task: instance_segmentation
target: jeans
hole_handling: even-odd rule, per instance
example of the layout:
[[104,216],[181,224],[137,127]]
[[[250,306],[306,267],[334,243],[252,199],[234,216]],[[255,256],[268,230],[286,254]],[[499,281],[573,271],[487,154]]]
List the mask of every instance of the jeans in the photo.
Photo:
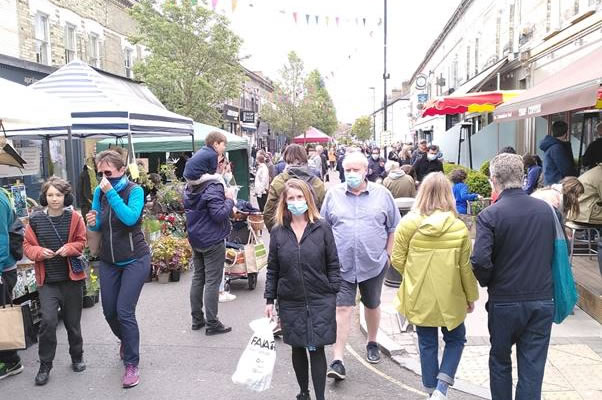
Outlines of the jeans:
[[124,364],[137,366],[139,362],[139,351],[140,335],[135,313],[138,300],[144,283],[150,272],[150,255],[146,255],[125,266],[119,266],[101,261],[99,273],[103,313],[112,331],[121,341],[124,348]]
[[541,390],[554,313],[554,300],[549,300],[520,302],[488,303],[488,324],[490,335],[491,347],[489,360],[490,378],[490,387],[493,400],[512,400],[512,363],[511,358],[512,346],[516,343],[518,374],[518,381],[516,389],[515,400],[537,400],[541,398]]
[[83,354],[83,342],[80,325],[83,303],[83,292],[84,288],[83,281],[63,281],[65,282],[48,283],[38,288],[41,307],[41,319],[39,333],[39,345],[38,350],[40,362],[44,364],[52,364],[55,356],[57,343],[56,331],[58,323],[58,309],[61,307],[64,324],[67,332],[69,344],[69,352],[73,361],[81,361]]
[[451,331],[444,327],[441,328],[445,345],[442,360],[440,366],[438,359],[438,327],[424,327],[416,326],[418,337],[423,386],[431,393],[436,387],[438,379],[447,383],[451,386],[454,384],[454,379],[457,368],[460,362],[465,342],[466,330],[463,323]]
[[222,280],[225,258],[225,242],[222,241],[205,249],[193,249],[194,255],[193,259],[194,269],[191,286],[190,295],[191,312],[193,324],[199,324],[206,321],[208,327],[213,328],[219,326],[218,312],[219,292],[220,284]]
[[[0,302],[2,305],[10,303],[12,297],[12,293],[13,289],[16,284],[17,280],[17,270],[16,269],[9,271],[4,271],[0,276],[2,282],[0,285]],[[8,351],[0,351],[0,362],[11,364],[19,363],[21,360],[16,350],[10,350]]]

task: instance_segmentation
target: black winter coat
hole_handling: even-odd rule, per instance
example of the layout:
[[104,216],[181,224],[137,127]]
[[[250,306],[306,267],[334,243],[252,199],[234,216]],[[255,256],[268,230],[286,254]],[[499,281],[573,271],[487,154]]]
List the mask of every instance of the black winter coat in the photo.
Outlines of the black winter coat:
[[279,305],[279,315],[283,332],[283,341],[293,347],[322,346],[336,343],[336,297],[340,284],[340,267],[334,238],[331,228],[325,220],[308,223],[300,243],[290,225],[274,227],[270,235],[270,247],[264,297],[269,301],[277,298]]

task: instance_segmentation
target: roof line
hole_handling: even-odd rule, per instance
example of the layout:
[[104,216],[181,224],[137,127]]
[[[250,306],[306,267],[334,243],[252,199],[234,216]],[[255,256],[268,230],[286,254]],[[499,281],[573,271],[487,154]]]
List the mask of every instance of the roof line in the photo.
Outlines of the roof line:
[[[387,106],[388,107],[392,105],[401,100],[408,101],[411,99],[403,97],[398,97],[400,98],[397,98],[388,103]],[[383,110],[384,110],[384,106],[383,106],[376,110],[372,113],[369,115],[374,115],[379,112]]]
[[419,74],[432,57],[434,53],[440,46],[456,24],[463,15],[470,5],[472,4],[473,0],[462,0],[460,4],[456,9],[444,27],[442,31],[429,48],[426,53],[426,56],[415,71],[411,77],[410,82],[413,82],[418,74]]

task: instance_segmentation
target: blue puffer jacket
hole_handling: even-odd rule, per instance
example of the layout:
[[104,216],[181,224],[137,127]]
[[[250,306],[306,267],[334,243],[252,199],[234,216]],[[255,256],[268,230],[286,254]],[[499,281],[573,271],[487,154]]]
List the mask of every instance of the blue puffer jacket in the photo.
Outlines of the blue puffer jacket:
[[541,142],[539,148],[545,152],[543,162],[544,185],[548,186],[557,183],[563,178],[569,176],[577,176],[577,173],[575,169],[570,142],[564,142],[552,136],[546,136]]
[[459,214],[467,214],[468,201],[472,201],[477,200],[478,194],[474,193],[470,193],[468,186],[464,182],[460,182],[453,185],[453,192],[456,202],[456,209]]
[[233,200],[225,198],[224,185],[217,180],[211,180],[196,186],[188,185],[184,194],[184,203],[188,236],[189,241],[193,249],[204,249],[223,241],[229,234],[231,230],[231,224],[229,220],[230,215],[234,206]]

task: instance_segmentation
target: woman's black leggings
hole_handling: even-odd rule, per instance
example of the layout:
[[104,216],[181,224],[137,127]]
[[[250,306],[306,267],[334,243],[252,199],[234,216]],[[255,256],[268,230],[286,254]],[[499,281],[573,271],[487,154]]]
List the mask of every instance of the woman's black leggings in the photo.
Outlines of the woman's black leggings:
[[[316,351],[309,351],[310,356],[312,380],[315,392],[316,400],[324,400],[327,368],[327,364],[324,347],[317,347]],[[308,350],[303,347],[292,347],[292,361],[298,383],[302,392],[307,392],[309,383],[309,368],[307,354]]]

